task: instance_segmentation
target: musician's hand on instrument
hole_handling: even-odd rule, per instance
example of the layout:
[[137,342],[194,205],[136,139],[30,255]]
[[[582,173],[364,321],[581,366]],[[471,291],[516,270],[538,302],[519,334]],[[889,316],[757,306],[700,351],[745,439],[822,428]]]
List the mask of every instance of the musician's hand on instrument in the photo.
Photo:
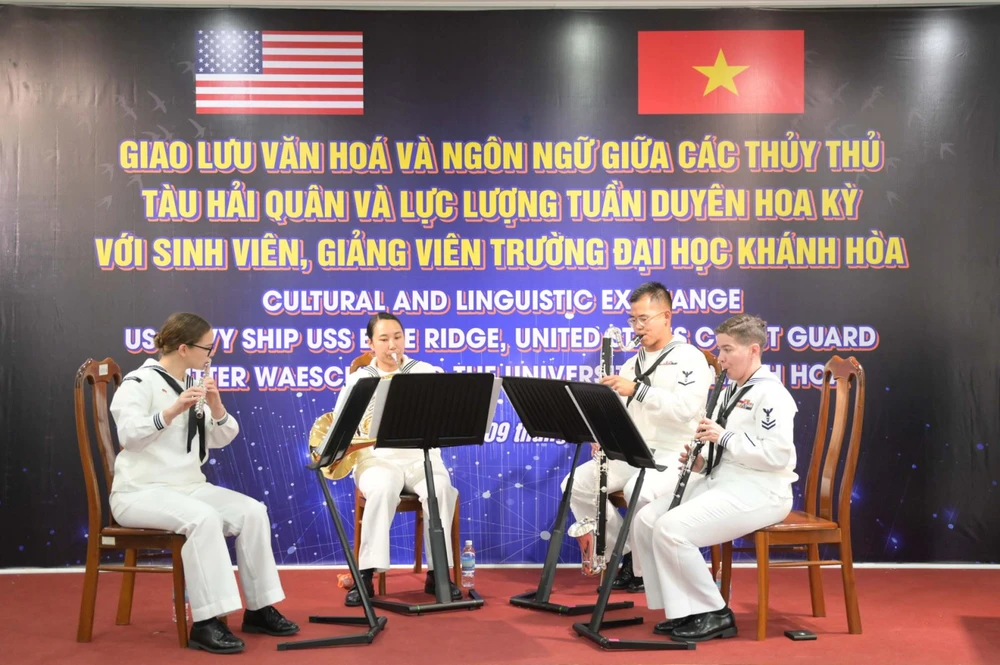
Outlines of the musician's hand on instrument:
[[718,443],[724,432],[723,428],[715,422],[707,418],[702,418],[698,423],[696,431],[695,438],[700,441],[707,442]]
[[206,399],[206,404],[211,411],[213,419],[220,420],[225,414],[225,410],[222,404],[221,396],[214,378],[210,377],[206,377],[204,384]]
[[190,408],[205,394],[205,389],[197,386],[192,386],[181,393],[173,404],[162,412],[167,425],[176,417]]
[[592,449],[592,457],[596,457],[598,453],[599,453],[601,449],[598,443],[595,442],[590,444]]
[[600,379],[601,384],[609,386],[619,395],[625,397],[629,397],[633,395],[635,391],[635,382],[616,375],[610,375]]
[[[692,472],[699,473],[704,468],[705,462],[703,456],[699,453],[692,466]],[[679,460],[682,468],[687,465],[691,450],[691,446],[688,444],[680,455]]]

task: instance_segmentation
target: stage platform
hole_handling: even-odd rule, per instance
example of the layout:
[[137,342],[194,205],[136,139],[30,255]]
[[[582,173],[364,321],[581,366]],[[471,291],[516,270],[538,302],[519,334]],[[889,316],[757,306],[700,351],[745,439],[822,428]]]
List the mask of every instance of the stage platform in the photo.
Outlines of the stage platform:
[[[570,625],[579,619],[511,607],[508,597],[530,589],[538,579],[539,569],[492,568],[477,570],[477,588],[487,601],[481,610],[409,617],[388,613],[388,626],[373,645],[277,652],[278,638],[240,633],[241,614],[231,616],[230,625],[248,644],[241,656],[223,657],[179,648],[171,616],[170,576],[142,575],[137,580],[132,626],[115,626],[114,619],[120,575],[101,574],[93,642],[81,645],[74,641],[83,579],[81,572],[0,574],[0,661],[17,665],[47,663],[146,665],[222,662],[309,664],[398,663],[402,665],[639,665],[668,663],[718,665],[743,664],[766,665],[993,665],[1000,661],[1000,570],[993,568],[970,569],[864,568],[856,572],[864,634],[848,635],[838,571],[824,570],[827,618],[812,618],[806,570],[772,569],[769,638],[760,643],[753,639],[756,614],[755,569],[734,569],[733,606],[741,633],[737,638],[700,644],[695,651],[661,652],[608,652],[575,635]],[[294,639],[318,638],[350,632],[353,628],[307,624],[309,614],[362,614],[343,606],[344,591],[336,586],[337,569],[282,569],[281,576],[288,599],[278,607],[304,628]],[[595,598],[595,584],[570,568],[559,569],[553,601],[577,604]],[[608,613],[608,618],[645,616],[645,624],[616,631],[616,636],[656,640],[651,629],[664,615],[646,609],[644,595],[614,594],[613,598],[635,600],[636,608]],[[417,601],[431,598],[422,593],[423,576],[395,569],[388,576],[388,597]],[[806,629],[818,634],[815,642],[792,642],[782,634],[787,629]]]

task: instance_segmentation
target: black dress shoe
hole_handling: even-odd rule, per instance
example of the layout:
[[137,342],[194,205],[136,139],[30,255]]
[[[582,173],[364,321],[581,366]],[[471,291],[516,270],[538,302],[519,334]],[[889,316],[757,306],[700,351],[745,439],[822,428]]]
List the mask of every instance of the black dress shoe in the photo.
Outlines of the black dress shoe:
[[226,625],[216,618],[203,622],[198,622],[192,627],[189,639],[189,648],[197,650],[203,650],[211,653],[222,654],[238,653],[243,651],[245,647],[244,642],[230,631]]
[[[425,593],[432,595],[436,595],[435,582],[433,572],[429,571],[426,576],[424,589]],[[451,595],[451,600],[457,601],[462,599],[463,593],[459,587],[449,579]]]
[[247,633],[262,633],[274,636],[284,636],[296,634],[300,629],[298,625],[284,617],[272,606],[267,606],[258,610],[246,610],[243,617],[242,630]]
[[[356,607],[361,605],[361,596],[357,582],[348,592],[345,598],[345,605],[349,607]],[[362,581],[365,585],[369,598],[373,598],[375,594],[373,582],[374,569],[361,570],[361,577]]]
[[702,642],[717,638],[726,638],[735,637],[738,633],[733,612],[726,607],[718,611],[695,615],[683,625],[676,627],[672,632],[671,637],[674,641],[689,642]]
[[632,554],[630,553],[623,556],[621,566],[612,584],[612,590],[618,591],[627,590],[634,577],[632,565]]
[[652,631],[656,634],[669,636],[672,635],[674,630],[688,622],[691,617],[684,617],[677,619],[670,619],[657,623]]
[[633,576],[631,581],[626,590],[630,593],[644,593],[644,586],[643,577]]

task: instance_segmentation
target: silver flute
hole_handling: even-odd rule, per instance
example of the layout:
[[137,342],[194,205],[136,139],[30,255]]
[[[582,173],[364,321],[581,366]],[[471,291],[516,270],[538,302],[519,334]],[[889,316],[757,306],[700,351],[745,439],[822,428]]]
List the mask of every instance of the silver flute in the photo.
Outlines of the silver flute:
[[[210,373],[212,361],[211,356],[206,362],[203,369],[203,373],[196,386],[204,389],[205,382]],[[195,403],[195,416],[200,419],[204,418],[206,399],[205,394]]]

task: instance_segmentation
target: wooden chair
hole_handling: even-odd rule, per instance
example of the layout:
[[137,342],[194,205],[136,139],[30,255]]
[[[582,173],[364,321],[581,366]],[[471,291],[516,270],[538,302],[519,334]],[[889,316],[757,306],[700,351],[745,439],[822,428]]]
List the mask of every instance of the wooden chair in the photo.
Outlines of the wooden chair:
[[[418,573],[422,572],[423,539],[424,524],[421,504],[418,495],[403,492],[396,512],[416,512],[415,543],[414,547],[415,557],[413,572]],[[461,580],[460,544],[460,497],[457,497],[451,531],[453,558],[453,574],[455,584]],[[363,513],[367,502],[356,486],[355,491],[355,523],[354,554],[356,561],[359,555]],[[372,352],[367,352],[354,359],[348,372],[353,373],[363,366],[369,365],[373,357]],[[386,574],[382,571],[378,576],[378,595],[386,595]]]
[[[117,389],[122,380],[121,370],[112,358],[106,358],[99,362],[89,359],[76,371],[74,395],[77,437],[87,495],[88,513],[88,538],[84,586],[78,625],[77,642],[90,642],[92,637],[99,571],[123,572],[116,623],[127,626],[130,621],[136,572],[172,573],[178,640],[181,647],[188,647],[188,631],[185,607],[185,586],[181,552],[186,539],[183,535],[161,530],[125,528],[117,525],[109,513],[106,525],[102,515],[102,501],[108,498],[113,480],[116,449],[111,434],[109,415],[109,385]],[[139,553],[148,551],[169,552],[173,566],[138,566]],[[92,428],[95,434],[107,489],[105,494],[101,494],[91,448],[90,432]],[[101,564],[101,555],[104,551],[125,551],[123,565]],[[86,385],[92,386],[92,413],[89,422],[86,411]]]
[[[719,545],[711,546],[711,567],[713,578],[720,567],[721,556],[721,549]],[[627,502],[622,491],[608,494],[609,502],[615,507],[623,510],[627,509]],[[721,369],[717,357],[709,351],[703,349],[702,352],[713,371],[716,378],[720,375]],[[706,392],[706,402],[708,397]]]
[[373,357],[373,353],[369,351],[357,357],[353,360],[348,373],[352,374],[362,367],[370,364]]
[[[853,356],[845,360],[836,355],[825,365],[817,427],[807,479],[804,511],[793,511],[782,523],[753,532],[754,548],[734,548],[732,542],[723,544],[722,587],[727,604],[733,551],[756,551],[758,578],[758,601],[757,640],[765,640],[768,608],[769,567],[808,567],[813,615],[819,617],[826,616],[820,566],[841,566],[849,633],[860,635],[862,631],[853,566],[850,529],[850,511],[852,488],[859,453],[864,414],[865,380],[864,370]],[[834,487],[849,416],[851,383],[854,387],[853,411],[850,436],[839,489]],[[770,562],[770,548],[807,551],[806,561]],[[819,560],[819,544],[838,545],[841,556],[840,560]],[[831,393],[835,393],[833,427],[828,427]],[[837,510],[834,516],[834,494],[837,498]],[[825,441],[830,431],[829,446]]]

